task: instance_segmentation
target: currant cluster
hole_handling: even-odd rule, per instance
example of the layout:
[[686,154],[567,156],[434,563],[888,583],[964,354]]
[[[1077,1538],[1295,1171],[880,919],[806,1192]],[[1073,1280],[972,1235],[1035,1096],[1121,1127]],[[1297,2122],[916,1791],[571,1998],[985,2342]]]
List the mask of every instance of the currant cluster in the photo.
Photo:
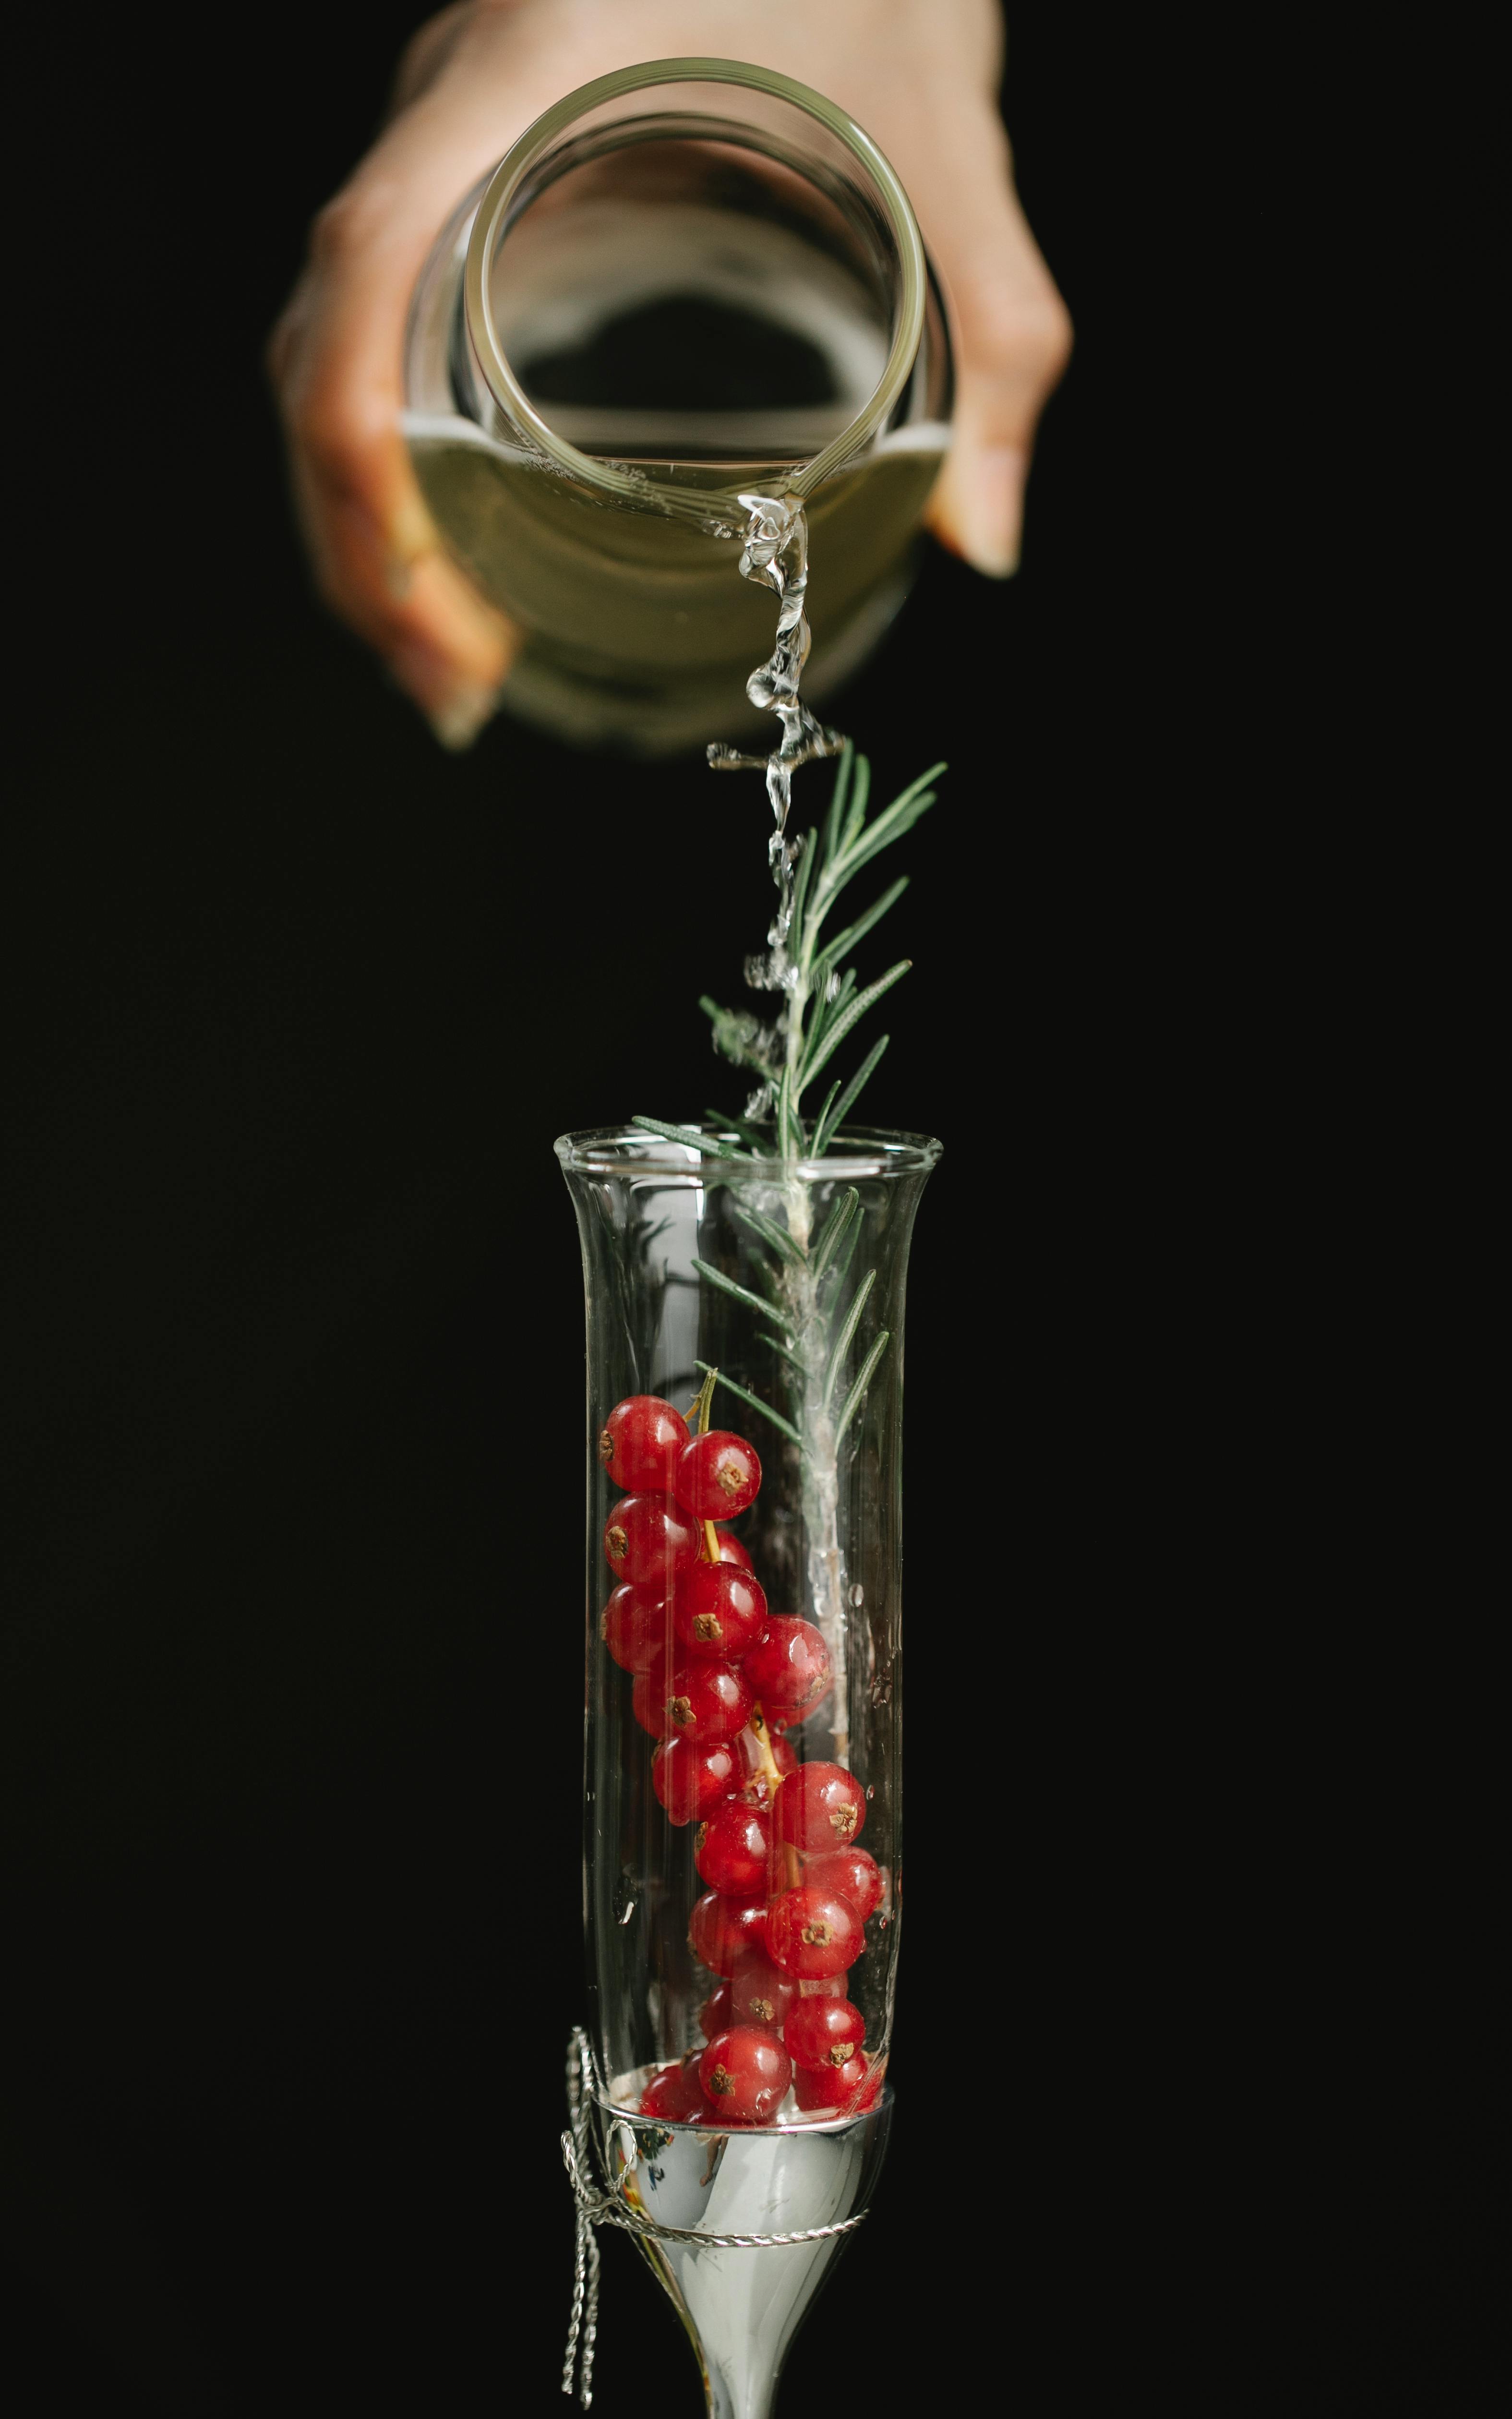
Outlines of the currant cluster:
[[601,1635],[613,1660],[633,1678],[634,1718],[656,1741],[652,1782],[671,1824],[696,1823],[695,1863],[707,1889],[693,1907],[688,1938],[694,1953],[720,1980],[699,2015],[707,2046],[661,2070],[644,2092],[640,2113],[664,2119],[752,2126],[773,2121],[791,2088],[799,2112],[857,2111],[872,2104],[882,2083],[864,2052],[864,2019],[846,1995],[846,1973],[866,1946],[864,1926],[882,1898],[882,1873],[858,1839],[866,1815],[866,1792],[841,1764],[801,1762],[785,1734],[829,1694],[830,1662],[821,1631],[806,1620],[772,1612],[744,1546],[718,1524],[747,1511],[761,1488],[761,1459],[743,1437],[705,1426],[706,1388],[696,1435],[674,1406],[650,1394],[626,1398],[610,1412],[597,1442],[603,1466],[625,1491],[604,1524],[604,1553],[619,1582],[601,1616]]

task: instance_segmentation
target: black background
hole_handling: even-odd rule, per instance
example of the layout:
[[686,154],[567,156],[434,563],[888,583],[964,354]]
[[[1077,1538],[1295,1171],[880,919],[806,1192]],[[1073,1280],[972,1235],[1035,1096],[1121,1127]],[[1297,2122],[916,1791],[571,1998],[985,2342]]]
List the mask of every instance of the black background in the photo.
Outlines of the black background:
[[[143,53],[139,29],[91,30],[66,181],[25,307],[40,401],[19,479],[29,523],[23,809],[12,825],[9,1365],[17,1394],[10,1940],[20,2042],[9,2071],[44,2409],[177,2414],[555,2408],[573,2230],[556,2148],[566,2028],[580,2015],[578,1600],[581,1336],[577,1239],[549,1143],[565,1128],[731,1100],[695,999],[730,995],[763,917],[764,804],[690,762],[650,769],[571,756],[502,720],[455,761],[312,598],[291,532],[259,355],[316,208],[368,141],[411,8],[261,9],[235,37],[210,18]],[[1076,360],[1043,424],[1019,578],[997,587],[934,553],[895,635],[831,709],[870,753],[883,794],[946,754],[942,801],[912,839],[895,940],[915,959],[869,1114],[946,1140],[916,1235],[909,1347],[911,1916],[894,2061],[900,2121],[875,2214],[798,2343],[788,2408],[894,2410],[907,2366],[964,2410],[1011,2351],[1047,2410],[1088,2410],[1114,2379],[1158,2378],[1167,2406],[1213,2409],[1260,2357],[1250,2318],[1211,2336],[1238,2285],[1207,2218],[1254,2166],[1253,2111],[1276,2087],[1233,2046],[1239,2011],[1275,1987],[1225,1932],[1249,1849],[1224,1831],[1236,1743],[1214,1710],[1233,1684],[1199,1618],[1238,1566],[1214,1542],[1227,1478],[1206,1426],[1231,1324],[1201,1299],[1234,1190],[1273,1179],[1202,1142],[1238,1090],[1265,1109],[1244,1022],[1213,1029],[1235,916],[1272,843],[1252,815],[1264,704],[1248,704],[1221,764],[1211,737],[1226,669],[1198,652],[1237,605],[1187,547],[1176,453],[1199,443],[1200,375],[1173,409],[1158,170],[1134,191],[1116,61],[1094,65],[1074,14],[1017,11],[1007,106],[1027,210],[1079,328]],[[608,2242],[597,2409],[695,2411],[696,2382],[671,2310],[618,2238]],[[1221,775],[1230,811],[1218,832],[1198,803]]]

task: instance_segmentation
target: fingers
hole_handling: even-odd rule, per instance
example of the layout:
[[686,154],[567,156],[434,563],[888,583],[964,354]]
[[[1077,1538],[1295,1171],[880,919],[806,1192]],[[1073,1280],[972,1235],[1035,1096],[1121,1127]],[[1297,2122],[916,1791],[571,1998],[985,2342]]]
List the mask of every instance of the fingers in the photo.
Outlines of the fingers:
[[[316,221],[309,265],[269,350],[290,450],[295,497],[322,595],[376,649],[446,745],[465,747],[488,716],[521,635],[481,598],[442,549],[400,432],[405,324],[411,292],[434,239],[459,198],[553,98],[626,56],[659,56],[698,47],[683,31],[683,0],[619,0],[608,15],[589,0],[495,0],[486,8],[452,7],[419,34],[400,70],[393,118],[347,187]],[[1070,321],[1017,203],[995,95],[999,17],[989,0],[858,1],[817,21],[814,78],[875,131],[901,172],[952,299],[959,346],[956,438],[930,511],[942,539],[984,571],[1000,577],[1017,564],[1025,481],[1038,417],[1070,354]],[[765,55],[765,14],[738,0],[721,0],[732,55]],[[891,41],[877,39],[873,17],[894,30]]]
[[[288,439],[295,500],[321,595],[381,655],[393,678],[417,702],[444,745],[465,747],[487,719],[520,640],[512,624],[485,603],[447,557],[418,485],[399,427],[404,329],[410,293],[434,237],[469,180],[469,160],[459,160],[444,127],[426,127],[424,103],[387,134],[345,193],[322,212],[314,230],[310,264],[270,347],[270,362]],[[491,131],[479,171],[493,158]]]
[[402,54],[395,74],[390,108],[391,118],[406,108],[434,83],[461,41],[472,12],[471,0],[454,0],[454,4],[423,24],[412,37]]
[[930,509],[931,524],[945,543],[987,575],[1003,578],[1018,565],[1025,487],[1038,420],[1070,357],[1071,320],[1028,227],[1011,184],[1008,144],[995,107],[975,114],[965,141],[958,118],[954,147],[937,151],[917,196],[924,234],[951,297],[958,344],[958,391],[954,440]]

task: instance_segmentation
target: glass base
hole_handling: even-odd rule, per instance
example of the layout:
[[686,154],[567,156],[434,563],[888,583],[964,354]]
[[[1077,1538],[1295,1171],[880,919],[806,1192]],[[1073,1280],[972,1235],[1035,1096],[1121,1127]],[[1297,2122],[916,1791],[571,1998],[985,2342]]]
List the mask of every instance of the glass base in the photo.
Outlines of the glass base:
[[[874,2108],[848,2120],[746,2131],[712,2131],[694,2125],[667,2125],[627,2116],[613,2101],[635,2103],[652,2069],[640,2075],[616,2078],[608,2100],[594,2103],[604,2171],[634,2207],[664,2226],[746,2236],[789,2234],[839,2224],[868,2207],[885,2154],[894,2096],[886,2086]],[[815,2295],[852,2235],[841,2232],[811,2242],[744,2249],[636,2238],[682,2317],[702,2370],[710,2419],[771,2419],[779,2370]]]

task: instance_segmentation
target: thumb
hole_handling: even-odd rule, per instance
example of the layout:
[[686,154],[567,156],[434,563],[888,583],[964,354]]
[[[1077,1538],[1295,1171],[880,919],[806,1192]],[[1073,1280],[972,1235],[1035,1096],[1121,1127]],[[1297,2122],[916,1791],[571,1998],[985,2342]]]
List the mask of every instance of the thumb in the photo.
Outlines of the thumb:
[[930,507],[930,525],[947,546],[989,576],[1005,577],[1018,567],[1025,487],[1037,422],[1070,357],[1071,319],[1028,227],[1012,185],[1006,136],[994,110],[982,142],[972,146],[933,194],[925,234],[953,307],[958,350],[958,390],[953,441]]

